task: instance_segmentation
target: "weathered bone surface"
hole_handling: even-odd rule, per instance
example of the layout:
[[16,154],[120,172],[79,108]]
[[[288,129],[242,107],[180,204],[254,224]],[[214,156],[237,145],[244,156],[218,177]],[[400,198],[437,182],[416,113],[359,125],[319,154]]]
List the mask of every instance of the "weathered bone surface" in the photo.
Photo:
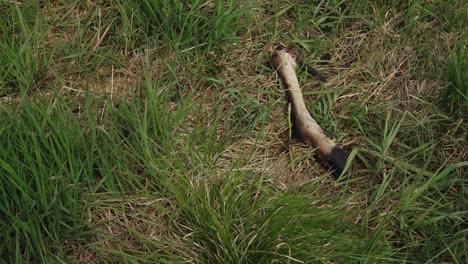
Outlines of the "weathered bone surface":
[[312,117],[308,111],[304,102],[302,94],[295,71],[297,65],[293,51],[290,48],[277,51],[273,54],[271,61],[273,65],[283,80],[287,88],[286,93],[289,100],[292,106],[292,117],[294,124],[294,130],[298,137],[303,140],[318,148],[318,157],[333,168],[333,174],[336,178],[341,174],[345,166],[347,158],[343,149],[334,142]]

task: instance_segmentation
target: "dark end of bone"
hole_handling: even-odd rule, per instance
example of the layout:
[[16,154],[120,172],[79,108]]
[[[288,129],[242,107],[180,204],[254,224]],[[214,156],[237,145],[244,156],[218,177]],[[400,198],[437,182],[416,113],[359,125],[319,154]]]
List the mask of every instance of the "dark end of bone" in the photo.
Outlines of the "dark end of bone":
[[332,174],[335,178],[337,178],[341,175],[344,170],[346,164],[347,158],[345,151],[340,147],[336,146],[332,149],[330,156],[329,154],[328,160],[333,169]]

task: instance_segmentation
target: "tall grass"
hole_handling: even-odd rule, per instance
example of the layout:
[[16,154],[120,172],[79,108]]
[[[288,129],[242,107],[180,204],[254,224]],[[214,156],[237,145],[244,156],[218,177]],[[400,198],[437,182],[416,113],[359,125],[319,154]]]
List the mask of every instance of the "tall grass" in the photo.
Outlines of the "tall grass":
[[[85,120],[77,120],[60,100],[55,100],[48,103],[36,103],[30,99],[25,99],[14,109],[0,105],[0,140],[2,147],[0,154],[0,181],[1,201],[0,206],[1,216],[0,227],[1,231],[0,256],[4,261],[37,261],[46,262],[55,261],[65,256],[66,241],[81,232],[85,226],[85,201],[82,195],[90,186],[93,181],[93,165],[95,161],[96,135],[96,128]],[[84,124],[87,128],[83,129]]]
[[47,27],[43,22],[36,5],[22,4],[15,2],[1,1],[0,6],[0,45],[0,96],[6,95],[15,92],[24,92],[35,85],[37,80],[41,80],[44,76],[47,68],[55,51],[45,49],[45,37],[48,31]]
[[209,50],[213,45],[238,39],[237,34],[245,25],[242,21],[246,22],[248,18],[248,14],[252,7],[250,6],[241,6],[240,2],[236,1],[192,1],[190,4],[183,1],[155,1],[146,0],[142,1],[115,1],[118,6],[124,21],[125,31],[130,33],[138,31],[141,36],[147,37],[153,35],[160,39],[164,43],[168,45],[175,51],[179,51],[196,47],[202,47]]
[[466,46],[462,43],[449,58],[448,67],[446,74],[446,78],[448,79],[449,83],[448,85],[442,93],[441,98],[446,109],[448,109],[449,113],[454,113],[461,117],[467,113],[468,109],[468,74],[466,70],[465,70],[468,66],[468,53],[466,50]]

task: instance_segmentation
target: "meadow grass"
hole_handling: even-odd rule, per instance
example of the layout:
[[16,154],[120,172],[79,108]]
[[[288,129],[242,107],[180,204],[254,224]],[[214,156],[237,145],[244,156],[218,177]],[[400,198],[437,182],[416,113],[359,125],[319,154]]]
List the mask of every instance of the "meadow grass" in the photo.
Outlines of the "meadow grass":
[[[0,3],[0,260],[10,263],[99,263],[103,262],[144,263],[467,263],[467,170],[466,81],[467,9],[463,1],[314,1],[192,1],[191,5],[177,1],[5,1]],[[294,45],[305,62],[315,66],[327,79],[321,83],[302,70],[297,71],[309,111],[346,149],[349,155],[348,172],[335,181],[314,157],[314,149],[294,139],[282,84],[268,63],[272,48],[279,43]]]

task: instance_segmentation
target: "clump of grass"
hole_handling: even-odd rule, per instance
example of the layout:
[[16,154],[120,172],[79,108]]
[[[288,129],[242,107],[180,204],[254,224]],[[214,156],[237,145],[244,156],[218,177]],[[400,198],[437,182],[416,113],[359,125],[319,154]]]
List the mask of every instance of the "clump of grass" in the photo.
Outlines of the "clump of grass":
[[0,96],[17,92],[25,92],[30,88],[34,86],[39,79],[44,75],[53,55],[53,51],[45,51],[45,36],[47,33],[47,29],[41,18],[37,5],[33,4],[21,4],[15,1],[3,1],[0,5],[0,55],[0,92]]
[[[456,158],[453,163],[445,159],[441,162],[440,158],[443,154],[440,150],[443,143],[424,132],[428,129],[435,129],[436,117],[425,117],[429,120],[419,120],[408,114],[388,113],[387,119],[384,124],[374,124],[373,128],[368,128],[361,131],[369,145],[365,147],[361,147],[357,157],[363,164],[366,171],[373,176],[370,183],[366,183],[370,192],[368,199],[366,220],[371,226],[376,224],[385,226],[388,241],[392,243],[394,248],[404,248],[404,259],[411,261],[418,261],[422,259],[429,262],[440,262],[450,260],[464,262],[466,250],[464,238],[463,218],[468,212],[458,205],[466,203],[464,196],[466,192],[466,181],[463,176],[467,162]],[[365,117],[361,117],[360,122],[370,122]],[[380,138],[381,142],[377,142],[370,138]],[[444,120],[451,120],[448,116]]]
[[237,32],[243,28],[246,17],[246,15],[252,7],[242,7],[238,1],[193,1],[189,4],[183,1],[145,1],[116,1],[125,22],[126,28],[133,28],[126,31],[138,30],[144,37],[155,36],[171,47],[175,51],[180,51],[184,49],[203,46],[209,50],[214,44],[218,45],[222,42],[235,39]]
[[[232,175],[225,175],[220,181],[202,180],[198,186],[182,186],[176,185],[172,189],[176,195],[180,211],[176,222],[188,236],[184,240],[191,246],[180,253],[197,262],[264,263],[292,261],[290,262],[341,261],[384,261],[392,258],[394,252],[380,239],[384,238],[376,233],[363,230],[358,226],[345,221],[345,211],[332,197],[317,197],[312,194],[306,195],[276,192],[271,190],[271,185],[262,183],[262,178],[252,174],[236,173]],[[184,189],[191,192],[183,192]]]
[[446,77],[449,83],[442,93],[441,98],[444,104],[447,108],[450,113],[455,113],[459,116],[463,116],[467,113],[468,109],[468,73],[466,69],[468,68],[468,53],[465,46],[461,46],[449,57],[447,70]]
[[67,246],[65,242],[81,232],[84,227],[85,212],[82,194],[93,180],[94,149],[96,144],[95,129],[91,125],[84,131],[79,123],[86,120],[77,121],[69,111],[59,100],[38,104],[24,97],[20,104],[13,109],[0,105],[0,142],[3,146],[0,152],[0,211],[2,216],[0,222],[0,258],[9,261],[53,262],[59,259],[64,259]]

